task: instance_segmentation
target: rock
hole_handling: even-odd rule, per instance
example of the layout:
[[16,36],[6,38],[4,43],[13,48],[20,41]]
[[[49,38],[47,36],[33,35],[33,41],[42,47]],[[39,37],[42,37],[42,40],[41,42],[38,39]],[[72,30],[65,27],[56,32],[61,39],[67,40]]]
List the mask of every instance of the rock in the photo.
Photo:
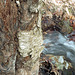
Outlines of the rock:
[[62,55],[63,56],[72,63],[73,68],[75,69],[75,63],[74,65],[75,61],[75,42],[71,41],[68,40],[70,39],[63,37],[65,36],[61,36],[63,35],[56,31],[52,31],[54,32],[50,34],[46,34],[44,37],[45,48],[44,49],[42,52],[45,54],[52,54],[57,56],[61,56]]

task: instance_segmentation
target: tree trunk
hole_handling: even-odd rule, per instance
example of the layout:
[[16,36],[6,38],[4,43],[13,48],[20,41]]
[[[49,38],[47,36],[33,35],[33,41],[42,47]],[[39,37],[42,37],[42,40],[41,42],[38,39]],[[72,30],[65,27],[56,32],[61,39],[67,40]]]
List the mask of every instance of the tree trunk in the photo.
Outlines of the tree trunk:
[[39,67],[39,60],[40,54],[43,49],[43,47],[41,46],[43,42],[42,36],[41,23],[41,11],[40,9],[42,5],[42,1],[40,0],[22,0],[18,1],[12,0],[13,1],[9,0],[3,0],[1,1],[0,2],[0,71],[1,75],[16,75],[14,74],[19,75],[38,75]]
[[16,35],[17,31],[16,30],[18,26],[17,21],[17,8],[15,3],[9,0],[6,1],[6,2],[3,0],[1,0],[0,3],[0,75],[15,75],[15,68],[16,56],[17,48],[18,50],[17,45],[18,43]]

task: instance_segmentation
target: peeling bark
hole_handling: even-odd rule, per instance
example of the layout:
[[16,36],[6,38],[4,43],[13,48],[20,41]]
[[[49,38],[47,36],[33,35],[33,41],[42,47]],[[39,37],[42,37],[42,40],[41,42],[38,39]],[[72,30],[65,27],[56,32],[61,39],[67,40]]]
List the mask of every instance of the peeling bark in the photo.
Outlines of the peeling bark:
[[[40,54],[43,49],[43,47],[41,46],[43,43],[42,33],[41,26],[41,12],[39,8],[38,10],[38,6],[40,6],[39,3],[41,4],[39,0],[36,4],[29,4],[25,5],[27,6],[29,10],[25,10],[24,11],[25,7],[24,9],[22,8],[21,7],[23,14],[20,14],[20,21],[22,22],[19,23],[21,27],[19,29],[18,38],[19,42],[19,46],[18,50],[20,54],[19,56],[18,54],[17,60],[17,64],[16,62],[17,66],[17,70],[16,74],[21,75],[19,74],[24,75],[38,75],[39,67],[39,60]],[[32,2],[28,1],[26,2],[29,3],[33,3],[33,0]],[[33,9],[33,11],[32,11],[29,9]],[[37,5],[36,9],[35,6],[35,5]],[[33,6],[32,7],[32,8],[29,7]],[[21,16],[25,15],[24,16],[24,17]],[[21,66],[19,66],[20,63]],[[22,70],[23,73],[21,73]]]

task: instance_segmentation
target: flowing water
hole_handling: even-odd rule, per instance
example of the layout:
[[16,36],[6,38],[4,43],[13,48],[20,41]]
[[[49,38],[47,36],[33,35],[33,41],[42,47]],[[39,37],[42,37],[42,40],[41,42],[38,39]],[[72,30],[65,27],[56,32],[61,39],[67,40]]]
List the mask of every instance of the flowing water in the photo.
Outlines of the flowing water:
[[64,36],[60,33],[56,31],[52,31],[52,32],[45,35],[44,36],[44,43],[45,47],[43,51],[42,52],[42,53],[47,54],[51,54],[59,56],[63,55],[61,56],[63,56],[72,63],[72,64],[75,70],[75,42],[71,41],[68,41],[70,40],[66,37],[68,36]]

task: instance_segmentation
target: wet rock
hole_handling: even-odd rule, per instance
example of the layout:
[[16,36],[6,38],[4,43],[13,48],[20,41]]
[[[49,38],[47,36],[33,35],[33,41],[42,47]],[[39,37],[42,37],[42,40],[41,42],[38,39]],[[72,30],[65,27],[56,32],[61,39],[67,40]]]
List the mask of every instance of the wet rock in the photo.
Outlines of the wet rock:
[[62,55],[63,56],[72,63],[73,68],[75,68],[75,64],[74,66],[75,60],[75,42],[71,41],[69,41],[69,39],[63,36],[61,36],[63,35],[56,31],[52,31],[54,32],[50,34],[46,34],[44,37],[45,49],[44,47],[43,53],[46,54],[52,54],[58,56]]

